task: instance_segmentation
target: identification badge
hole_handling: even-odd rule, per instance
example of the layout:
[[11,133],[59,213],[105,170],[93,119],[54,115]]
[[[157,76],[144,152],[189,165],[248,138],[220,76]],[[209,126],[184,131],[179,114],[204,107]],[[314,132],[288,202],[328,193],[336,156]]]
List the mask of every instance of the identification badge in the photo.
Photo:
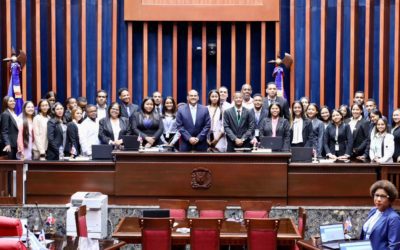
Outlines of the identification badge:
[[339,144],[335,144],[335,151],[339,151]]
[[170,132],[166,133],[166,138],[169,139],[170,135],[169,133]]
[[255,136],[258,137],[259,135],[259,129],[255,129]]

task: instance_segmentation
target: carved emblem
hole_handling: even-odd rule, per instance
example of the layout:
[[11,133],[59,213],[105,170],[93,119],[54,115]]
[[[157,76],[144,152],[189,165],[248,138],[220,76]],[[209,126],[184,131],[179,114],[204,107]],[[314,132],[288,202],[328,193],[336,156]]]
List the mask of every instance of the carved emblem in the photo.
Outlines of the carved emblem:
[[210,170],[206,168],[195,168],[192,172],[192,179],[191,184],[193,189],[207,189],[211,187],[212,179],[212,175]]

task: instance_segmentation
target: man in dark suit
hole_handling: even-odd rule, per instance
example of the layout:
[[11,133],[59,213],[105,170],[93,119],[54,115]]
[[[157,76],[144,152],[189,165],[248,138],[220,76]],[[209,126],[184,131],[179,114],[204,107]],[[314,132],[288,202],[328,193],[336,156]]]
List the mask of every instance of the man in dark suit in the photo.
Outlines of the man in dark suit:
[[290,120],[290,116],[289,105],[286,99],[282,97],[277,96],[277,90],[276,83],[274,82],[269,82],[268,84],[267,82],[267,87],[266,91],[267,95],[264,100],[264,105],[263,105],[268,111],[269,106],[274,103],[278,103],[282,109],[282,111],[283,117],[289,121]]
[[139,107],[135,104],[131,103],[130,95],[128,89],[126,88],[120,88],[118,92],[119,97],[121,106],[121,116],[129,119],[131,115],[139,110]]
[[230,108],[224,112],[224,128],[227,136],[227,140],[228,144],[227,149],[228,152],[233,152],[235,148],[247,147],[251,147],[250,141],[251,141],[254,129],[254,118],[250,111],[242,106],[243,100],[243,94],[240,92],[236,92],[234,96],[234,107]]
[[258,93],[253,96],[253,100],[254,108],[250,110],[254,118],[255,127],[254,131],[254,135],[255,137],[259,137],[259,125],[262,119],[266,117],[267,117],[268,111],[263,105],[263,98],[260,93],[259,95]]
[[179,149],[181,152],[196,151],[207,151],[208,146],[207,143],[207,135],[210,128],[210,118],[209,113],[207,108],[202,105],[198,103],[199,98],[197,90],[189,90],[187,98],[188,103],[179,108],[176,117],[176,123],[178,131],[181,135],[181,139]]
[[153,99],[155,104],[154,111],[154,112],[160,114],[161,116],[162,112],[162,96],[161,92],[157,91],[156,91],[154,92],[153,93],[152,97]]

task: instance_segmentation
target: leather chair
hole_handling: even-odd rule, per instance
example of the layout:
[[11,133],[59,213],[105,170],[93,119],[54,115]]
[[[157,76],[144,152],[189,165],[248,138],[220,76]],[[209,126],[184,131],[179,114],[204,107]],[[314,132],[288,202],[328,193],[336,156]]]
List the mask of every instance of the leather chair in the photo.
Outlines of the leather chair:
[[220,244],[220,235],[221,219],[204,219],[198,218],[196,219],[192,219],[189,221],[190,229],[190,246],[191,250],[219,250]]
[[[82,205],[84,206],[80,206],[75,213],[75,219],[77,235],[78,237],[76,238],[83,237],[88,237],[88,233],[86,219],[86,205]],[[113,250],[118,249],[127,244],[123,241],[119,241],[121,242],[112,245],[104,249],[105,250]]]
[[5,239],[7,238],[1,239],[0,237],[0,250],[25,250],[27,249],[23,242],[17,239]]
[[142,250],[170,250],[172,243],[171,230],[173,226],[174,220],[173,218],[144,218],[140,220],[141,231],[142,233]]
[[[304,208],[303,207],[299,207],[298,212],[298,228],[299,232],[301,235],[302,239],[304,239],[305,233],[306,222],[307,216]],[[296,243],[293,248],[294,250],[298,250],[301,248],[299,248]]]
[[159,199],[159,205],[161,209],[169,209],[170,211],[170,217],[175,219],[176,220],[182,220],[186,219],[187,215],[187,211],[189,206],[189,200],[169,199]]
[[241,201],[240,204],[241,204],[241,208],[243,212],[243,218],[246,219],[255,219],[268,218],[271,210],[272,205],[272,201]]
[[197,208],[199,212],[199,217],[202,218],[224,219],[224,212],[227,205],[227,201],[223,200],[196,200],[195,203]]
[[21,221],[19,219],[0,216],[0,235],[1,237],[18,236],[22,236],[23,230]]
[[277,250],[277,232],[279,228],[279,220],[271,219],[246,219],[247,235],[247,244],[248,250]]

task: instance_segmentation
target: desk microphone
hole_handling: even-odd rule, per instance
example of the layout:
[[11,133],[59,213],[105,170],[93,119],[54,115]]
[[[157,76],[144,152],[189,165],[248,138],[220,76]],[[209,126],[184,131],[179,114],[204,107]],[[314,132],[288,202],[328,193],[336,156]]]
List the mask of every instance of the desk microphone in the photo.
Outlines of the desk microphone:
[[36,201],[35,203],[36,209],[38,213],[40,221],[42,228],[43,231],[44,229],[44,223],[42,219],[41,213],[38,207],[38,203]]

